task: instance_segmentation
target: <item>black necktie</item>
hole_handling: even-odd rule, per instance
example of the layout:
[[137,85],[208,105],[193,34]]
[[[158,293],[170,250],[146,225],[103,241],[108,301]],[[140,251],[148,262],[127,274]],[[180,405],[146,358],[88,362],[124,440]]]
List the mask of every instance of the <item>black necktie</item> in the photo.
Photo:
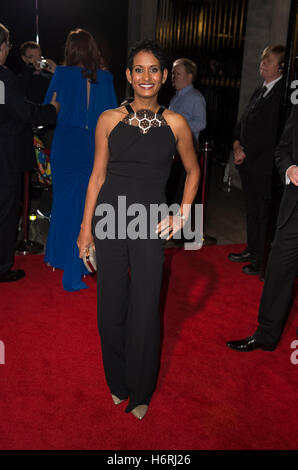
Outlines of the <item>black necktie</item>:
[[261,98],[263,98],[266,93],[268,89],[265,85],[262,87],[262,94]]
[[257,94],[251,108],[252,111],[256,106],[262,99],[267,90],[267,87],[265,86],[263,86]]

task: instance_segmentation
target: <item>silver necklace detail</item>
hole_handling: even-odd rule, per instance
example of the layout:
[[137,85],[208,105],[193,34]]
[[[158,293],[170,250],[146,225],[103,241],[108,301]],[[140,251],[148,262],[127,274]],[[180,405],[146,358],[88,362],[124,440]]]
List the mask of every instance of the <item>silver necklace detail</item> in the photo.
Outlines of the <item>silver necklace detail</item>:
[[[129,114],[124,118],[123,122],[135,127],[139,127],[139,128],[144,135],[149,131],[151,127],[159,127],[167,125],[167,123],[163,117],[163,116],[153,112],[153,111],[146,109],[142,109],[135,112]],[[136,124],[133,123],[136,122]]]

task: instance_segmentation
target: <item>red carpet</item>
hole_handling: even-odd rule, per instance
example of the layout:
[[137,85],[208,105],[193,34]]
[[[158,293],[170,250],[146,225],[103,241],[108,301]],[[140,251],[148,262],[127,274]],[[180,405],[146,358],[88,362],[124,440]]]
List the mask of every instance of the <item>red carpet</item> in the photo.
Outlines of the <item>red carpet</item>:
[[225,346],[226,340],[243,338],[255,330],[258,305],[263,283],[255,277],[241,274],[241,265],[226,260],[232,246],[205,247],[196,253],[170,248],[167,254],[162,303],[164,310],[164,335],[161,366],[158,385],[146,417],[140,423],[131,415],[124,414],[125,404],[114,407],[105,383],[101,361],[96,315],[96,292],[94,278],[86,281],[91,288],[71,294],[63,291],[61,283],[62,272],[53,272],[43,264],[41,256],[17,257],[15,267],[26,269],[27,277],[16,283],[0,285],[1,311],[0,339],[5,345],[5,364],[0,365],[1,386],[0,391],[1,418],[0,423],[0,449],[85,449],[128,450],[279,449],[297,449],[297,434],[298,365],[291,364],[291,343],[296,339],[298,296],[295,302],[278,349],[273,352],[236,353]]

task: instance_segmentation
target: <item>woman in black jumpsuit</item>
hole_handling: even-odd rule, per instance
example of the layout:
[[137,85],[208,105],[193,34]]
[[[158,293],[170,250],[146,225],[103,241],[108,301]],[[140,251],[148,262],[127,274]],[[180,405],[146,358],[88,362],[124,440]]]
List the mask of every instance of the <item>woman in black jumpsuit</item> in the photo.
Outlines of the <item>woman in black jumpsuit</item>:
[[[131,104],[103,113],[98,122],[96,132],[96,146],[94,166],[89,183],[82,226],[78,241],[81,257],[88,246],[95,244],[98,270],[98,322],[105,374],[115,405],[129,398],[126,412],[131,412],[141,420],[146,412],[156,384],[159,365],[160,335],[159,301],[163,265],[165,241],[183,226],[189,210],[185,205],[191,205],[195,196],[199,179],[199,170],[189,127],[181,116],[158,105],[157,100],[158,91],[167,78],[167,72],[163,50],[153,41],[144,41],[131,50],[126,75],[134,90],[134,100]],[[149,215],[150,204],[165,204],[165,188],[176,146],[180,154],[187,174],[184,193],[179,214],[163,219],[157,226],[158,235],[152,236]],[[119,195],[128,208],[137,203],[147,210],[146,215],[139,228],[139,238],[132,237],[123,232],[123,225],[118,231],[118,215]],[[104,204],[109,204],[115,211],[115,236],[102,237]],[[126,217],[125,230],[138,213]]]

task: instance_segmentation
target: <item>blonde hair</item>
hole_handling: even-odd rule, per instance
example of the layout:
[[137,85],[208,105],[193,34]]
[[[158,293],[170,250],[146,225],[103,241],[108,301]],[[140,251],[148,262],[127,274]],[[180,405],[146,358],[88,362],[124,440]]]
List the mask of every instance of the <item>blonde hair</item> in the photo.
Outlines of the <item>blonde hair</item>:
[[261,55],[261,60],[267,57],[268,57],[269,54],[273,54],[277,56],[279,61],[279,65],[282,66],[283,66],[285,59],[286,50],[285,46],[278,44],[280,45],[271,45],[265,48]]
[[7,43],[9,42],[9,31],[4,25],[0,23],[0,47],[4,42]]
[[187,58],[182,58],[175,60],[175,62],[173,63],[173,67],[180,64],[183,65],[187,73],[192,75],[192,81],[194,82],[196,78],[197,74],[197,65],[191,60]]

